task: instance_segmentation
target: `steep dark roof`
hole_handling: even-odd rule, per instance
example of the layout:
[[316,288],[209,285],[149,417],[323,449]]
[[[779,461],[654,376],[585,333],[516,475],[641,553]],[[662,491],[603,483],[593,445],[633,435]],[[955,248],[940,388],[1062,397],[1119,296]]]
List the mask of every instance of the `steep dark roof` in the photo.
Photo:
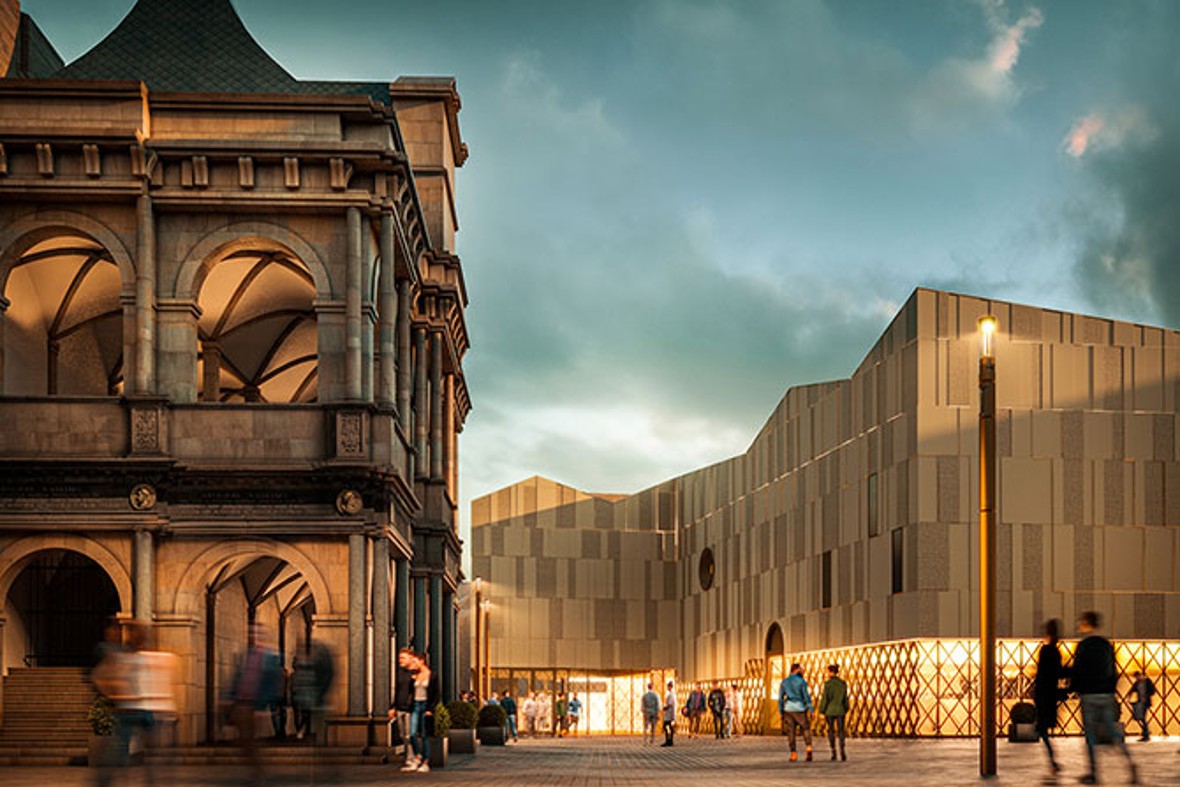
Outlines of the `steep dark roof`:
[[63,67],[63,60],[37,25],[28,15],[21,13],[11,60],[5,76],[9,78],[38,78],[49,77]]
[[[143,81],[149,88],[157,91],[251,93],[371,93],[348,82],[352,89],[310,89],[308,83],[299,82],[270,56],[250,34],[228,0],[139,0],[126,17],[105,39],[54,76],[71,79],[126,79]],[[387,90],[382,101],[389,103]]]

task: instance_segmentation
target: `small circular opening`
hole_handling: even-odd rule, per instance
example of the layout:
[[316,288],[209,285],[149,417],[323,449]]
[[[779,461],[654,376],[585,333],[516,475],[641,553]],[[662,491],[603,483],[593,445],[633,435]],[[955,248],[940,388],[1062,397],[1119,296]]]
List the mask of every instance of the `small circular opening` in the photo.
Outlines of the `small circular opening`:
[[716,568],[714,557],[711,548],[705,548],[701,555],[699,565],[699,579],[702,590],[708,590],[713,586]]

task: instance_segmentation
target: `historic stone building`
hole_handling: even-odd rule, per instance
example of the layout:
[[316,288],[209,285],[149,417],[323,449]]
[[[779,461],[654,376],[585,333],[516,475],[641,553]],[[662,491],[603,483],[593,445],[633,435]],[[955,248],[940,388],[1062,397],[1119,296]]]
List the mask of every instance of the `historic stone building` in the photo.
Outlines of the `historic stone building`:
[[[682,681],[738,680],[755,699],[776,686],[786,660],[801,660],[816,681],[830,661],[843,662],[854,689],[852,726],[861,734],[954,735],[973,733],[978,591],[978,318],[989,312],[998,317],[998,616],[1002,697],[1007,708],[1027,690],[1039,626],[1051,616],[1070,624],[1086,608],[1103,612],[1125,669],[1146,668],[1162,689],[1155,721],[1176,732],[1180,723],[1180,332],[919,288],[849,379],[791,388],[745,453],[629,496],[591,495],[536,477],[476,500],[472,504],[473,573],[481,578],[493,685],[544,688],[596,684],[603,728],[638,729],[632,702],[635,675],[671,667]],[[749,702],[750,724],[775,723],[760,702]]]
[[456,509],[458,435],[471,406],[461,363],[467,348],[464,276],[456,250],[455,172],[468,156],[458,128],[459,98],[453,78],[403,77],[391,82],[297,81],[246,32],[228,0],[140,0],[107,38],[67,66],[14,0],[0,6],[0,137],[0,600],[0,660],[6,676],[0,744],[32,734],[14,704],[61,672],[78,683],[105,615],[151,621],[159,647],[179,655],[180,742],[214,741],[220,734],[216,708],[251,621],[265,624],[288,662],[314,637],[337,654],[330,734],[339,743],[370,741],[388,709],[392,649],[408,642],[428,651],[449,695],[456,691],[456,589],[462,580]]

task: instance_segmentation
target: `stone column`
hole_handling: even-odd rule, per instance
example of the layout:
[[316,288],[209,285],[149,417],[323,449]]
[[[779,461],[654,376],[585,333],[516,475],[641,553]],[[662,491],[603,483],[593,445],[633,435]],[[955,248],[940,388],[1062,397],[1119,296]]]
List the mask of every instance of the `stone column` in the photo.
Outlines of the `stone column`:
[[361,236],[361,277],[362,299],[361,342],[361,369],[362,385],[361,398],[367,402],[374,402],[374,327],[377,315],[375,309],[373,287],[374,260],[372,250],[372,238],[371,223],[363,217]]
[[361,333],[362,307],[362,230],[361,215],[358,208],[351,207],[346,210],[347,230],[347,248],[345,286],[346,311],[345,352],[345,400],[358,401],[362,398],[362,374],[361,363],[362,341]]
[[410,601],[410,590],[409,561],[400,556],[395,562],[395,619],[396,643],[399,650],[409,645],[410,637],[409,623]]
[[428,398],[428,358],[426,330],[424,327],[416,327],[414,333],[416,358],[414,410],[414,447],[416,452],[415,465],[415,478],[426,478],[429,472],[427,452],[429,403]]
[[220,382],[221,360],[220,346],[218,342],[210,341],[202,343],[203,371],[202,402],[220,402]]
[[444,700],[449,702],[456,697],[456,649],[454,599],[453,593],[448,589],[443,593],[442,610],[442,628],[442,687]]
[[455,387],[455,374],[447,374],[444,379],[443,394],[443,407],[444,415],[442,448],[444,456],[444,476],[447,482],[447,490],[452,504],[456,501],[458,496],[455,451],[456,444],[455,435],[456,422]]
[[156,307],[157,316],[156,349],[154,360],[156,371],[154,379],[159,393],[177,403],[195,403],[198,397],[197,354],[199,339],[198,323],[200,312],[195,302],[181,299],[158,299]]
[[126,289],[120,293],[120,302],[122,310],[122,365],[123,387],[124,394],[133,391],[135,376],[137,317],[136,296],[133,284],[130,289]]
[[413,623],[414,637],[413,647],[420,652],[427,649],[427,580],[425,576],[415,576],[413,580],[414,590],[414,619]]
[[383,212],[381,216],[380,261],[378,305],[380,323],[379,348],[379,381],[376,399],[377,403],[385,407],[395,407],[397,400],[396,332],[400,318],[395,278],[394,249],[394,226],[392,212]]
[[155,352],[155,312],[156,241],[152,200],[146,194],[139,197],[137,202],[136,315],[136,356],[133,392],[139,394],[148,394],[154,392],[155,374],[154,356]]
[[410,439],[411,401],[412,389],[410,305],[411,299],[411,283],[407,278],[397,282],[397,322],[396,326],[397,378],[397,404],[399,417],[407,438]]
[[134,551],[134,614],[136,618],[151,625],[153,618],[154,594],[154,546],[152,532],[146,529],[135,530]]
[[444,396],[442,376],[443,342],[443,333],[441,329],[431,331],[430,367],[430,480],[437,482],[444,480],[443,429],[445,416],[443,409]]
[[430,636],[429,653],[431,670],[442,677],[443,653],[443,600],[441,576],[433,573],[430,578]]
[[348,652],[348,674],[347,716],[366,716],[366,660],[365,656],[366,624],[365,618],[366,540],[363,534],[355,533],[349,535],[349,567]]
[[389,540],[383,532],[373,541],[373,576],[372,587],[373,633],[373,692],[371,712],[374,717],[385,717],[392,700],[390,688],[391,666],[391,629],[389,577],[390,565]]

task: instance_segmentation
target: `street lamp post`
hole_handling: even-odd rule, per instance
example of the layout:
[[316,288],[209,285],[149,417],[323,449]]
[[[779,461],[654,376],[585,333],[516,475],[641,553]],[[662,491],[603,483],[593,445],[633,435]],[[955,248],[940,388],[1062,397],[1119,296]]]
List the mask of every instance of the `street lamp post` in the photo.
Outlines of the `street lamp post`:
[[987,777],[996,775],[996,686],[995,639],[995,561],[996,557],[995,516],[996,453],[995,444],[995,372],[994,341],[997,325],[995,317],[988,315],[980,319],[978,325],[981,343],[979,365],[980,408],[979,421],[980,493],[979,531],[980,543],[979,557],[980,667],[980,776]]
[[483,660],[486,677],[486,682],[483,695],[485,698],[491,696],[490,642],[490,617],[491,601],[485,598],[481,603],[480,611],[483,616],[484,651]]
[[479,700],[483,700],[482,687],[482,595],[482,578],[476,577],[474,581],[474,602],[473,609],[475,620],[475,676],[474,687]]

